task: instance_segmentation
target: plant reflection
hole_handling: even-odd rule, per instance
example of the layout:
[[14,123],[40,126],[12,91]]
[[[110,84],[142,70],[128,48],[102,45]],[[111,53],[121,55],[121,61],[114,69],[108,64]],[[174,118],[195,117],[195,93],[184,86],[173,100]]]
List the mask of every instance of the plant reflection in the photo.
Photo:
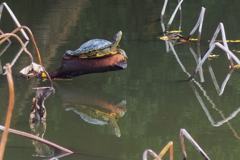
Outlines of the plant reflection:
[[[233,132],[236,138],[237,137],[239,140],[240,138],[233,127],[231,125],[229,121],[230,120],[236,116],[240,110],[240,108],[239,108],[233,112],[230,116],[226,118],[221,110],[217,108],[215,104],[211,98],[209,97],[207,93],[204,89],[199,82],[194,79],[190,82],[190,85],[194,92],[199,102],[206,114],[209,120],[214,127],[218,127],[223,124],[226,123],[227,123],[229,127]],[[202,99],[195,86],[195,85],[202,91],[205,98],[209,101],[212,106],[212,108],[216,110],[220,114],[223,119],[224,120],[218,121],[220,122],[215,123],[207,108]],[[221,89],[219,89],[219,86],[214,75],[214,73],[210,64],[210,61],[208,64],[209,71],[211,75],[212,80],[217,91],[219,95],[219,96],[223,94],[225,87],[232,74],[233,70],[233,69],[230,70],[222,84]],[[177,61],[181,67],[183,72],[187,74],[188,77],[192,75],[186,70],[186,69],[179,58],[176,52],[172,43],[171,42],[167,42],[171,49]]]
[[[34,140],[32,140],[32,144],[33,144],[35,148],[35,152],[37,152],[31,156],[38,157],[50,157],[54,156],[54,149],[51,148],[47,145],[38,141]],[[44,135],[46,131],[46,122],[36,122],[34,123],[30,123],[30,127],[31,131],[32,134],[37,136],[41,138],[44,138]]]
[[52,87],[41,87],[37,88],[32,88],[36,90],[35,98],[33,98],[32,103],[31,112],[29,121],[30,123],[39,122],[45,122],[46,120],[47,115],[46,108],[44,105],[44,103],[45,99],[49,97],[49,95],[55,92],[54,88]]
[[71,87],[69,87],[69,85],[64,86],[60,85],[59,89],[65,91],[61,93],[63,104],[63,105],[66,111],[72,111],[77,114],[85,121],[91,124],[100,125],[104,125],[109,124],[113,134],[117,136],[118,137],[122,136],[121,135],[120,129],[117,123],[120,117],[121,117],[125,114],[126,110],[126,100],[118,99],[120,98],[105,93],[94,90],[81,88]]
[[[33,98],[29,123],[31,131],[32,134],[37,136],[41,138],[44,138],[44,136],[46,129],[46,115],[47,117],[46,107],[44,106],[44,102],[46,98],[48,98],[49,95],[54,92],[54,89],[51,87],[42,87],[38,88],[34,88],[36,91],[35,98]],[[54,154],[54,150],[52,149],[47,145],[38,141],[34,140],[32,140],[32,143],[35,147],[36,154],[34,154],[31,156],[38,157],[52,157]]]
[[[225,123],[227,123],[229,127],[237,138],[240,139],[240,138],[230,123],[229,120],[233,119],[240,111],[240,107],[233,112],[230,116],[226,118],[221,110],[217,108],[213,100],[209,97],[207,93],[204,89],[199,82],[194,79],[190,82],[190,85],[195,94],[195,95],[206,114],[208,118],[212,125],[212,126],[217,127]],[[197,55],[192,48],[190,43],[186,41],[198,67],[201,82],[204,82],[204,79],[202,69],[202,65],[199,64],[202,63],[203,59],[201,55],[200,48],[200,43],[201,31],[203,20],[205,10],[202,6],[202,10],[200,14],[199,19],[197,23],[186,40],[189,40],[190,36],[195,32],[198,26],[199,26],[198,40],[197,51]],[[221,88],[220,88],[218,83],[217,82],[214,72],[211,66],[211,64],[208,60],[208,69],[216,90],[219,96],[223,94],[225,87],[231,76],[234,70],[235,69],[231,69],[222,83]],[[183,72],[187,74],[188,77],[193,77],[186,69],[184,65],[182,63],[177,53],[174,48],[174,44],[179,44],[179,39],[174,39],[176,40],[165,40],[166,46],[166,51],[168,52],[172,51]],[[221,116],[224,119],[218,122],[214,122],[214,121],[207,108],[202,98],[198,92],[195,86],[197,86],[202,92],[204,96],[209,102],[212,106],[212,108],[216,110]],[[214,43],[218,33],[221,28],[224,46],[228,48],[225,36],[224,28],[222,23],[220,23],[210,43],[209,49],[212,46],[210,45]],[[169,36],[165,34],[171,24],[172,21],[176,13],[177,12],[174,12],[168,23],[166,31],[165,26],[162,20],[160,21],[164,37],[165,36]],[[166,6],[165,4],[162,11],[161,17],[163,17],[164,11],[164,10]],[[230,61],[231,66],[233,66],[230,56],[227,54]],[[179,4],[176,8],[180,7],[180,1]],[[180,22],[179,28],[181,28],[181,24]],[[235,58],[237,63],[238,63],[237,59]],[[204,55],[206,56],[204,58],[209,56]],[[230,55],[233,56],[234,58],[234,55]]]
[[[15,63],[16,61],[19,57],[23,51],[23,47],[21,47],[10,64],[11,68]],[[0,53],[0,56],[2,56],[4,52],[8,49],[11,44],[11,41],[8,39],[7,38],[8,43],[2,50]],[[2,68],[3,68],[1,62],[1,58],[0,60],[0,74],[1,74],[5,75],[6,73],[7,72],[3,73]],[[25,47],[28,45],[29,41],[26,41],[24,44]]]

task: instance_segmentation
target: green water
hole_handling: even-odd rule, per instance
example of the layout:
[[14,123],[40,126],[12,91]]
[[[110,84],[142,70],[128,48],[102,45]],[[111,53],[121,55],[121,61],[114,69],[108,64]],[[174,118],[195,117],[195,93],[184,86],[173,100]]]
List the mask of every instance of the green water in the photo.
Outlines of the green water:
[[[89,154],[93,156],[79,155],[70,155],[60,159],[87,159],[92,160],[109,159],[141,159],[143,151],[150,148],[158,153],[170,141],[174,141],[174,159],[182,159],[181,149],[179,141],[179,130],[184,127],[199,144],[211,159],[223,160],[228,159],[236,160],[240,158],[238,153],[239,141],[239,115],[216,127],[219,122],[228,117],[239,108],[240,85],[239,72],[234,72],[225,87],[223,94],[219,96],[210,76],[207,62],[204,66],[203,71],[205,82],[201,83],[197,73],[196,78],[197,83],[184,81],[188,78],[172,52],[166,53],[165,42],[157,39],[161,34],[162,30],[159,21],[159,17],[163,4],[163,0],[133,1],[126,0],[118,1],[109,1],[105,0],[97,1],[90,0],[54,1],[37,1],[25,0],[19,1],[5,0],[13,11],[22,25],[28,26],[33,32],[43,59],[43,64],[48,71],[52,71],[59,66],[63,53],[68,49],[72,50],[76,49],[83,43],[90,39],[101,38],[109,40],[119,29],[124,33],[120,45],[126,52],[128,56],[128,69],[119,71],[85,75],[75,78],[71,81],[55,81],[54,86],[56,93],[51,95],[45,102],[48,113],[44,138],[74,151]],[[211,38],[219,22],[224,22],[227,39],[240,39],[239,28],[240,20],[237,14],[240,4],[233,0],[225,1],[186,1],[182,5],[183,14],[182,25],[183,35],[187,36],[197,21],[202,6],[206,7],[206,12],[203,25],[202,39],[206,40]],[[15,86],[15,103],[11,128],[32,133],[28,122],[32,99],[35,95],[33,87],[50,86],[49,82],[35,79],[27,80],[19,74],[20,69],[30,64],[30,59],[24,52],[13,67],[13,74]],[[125,111],[121,110],[122,115],[116,119],[121,136],[117,137],[109,123],[104,125],[90,124],[76,109],[83,110],[85,101],[95,103],[91,107],[97,109],[96,105],[108,105],[115,106],[122,102],[126,102]],[[17,159],[45,159],[33,157],[36,153],[32,140],[17,135],[9,134],[4,160]],[[221,57],[209,61],[214,71],[219,87],[229,72],[227,58],[223,51],[216,49],[213,53]],[[175,49],[180,60],[187,72],[192,73],[196,65],[187,43],[175,45]],[[5,75],[0,77],[0,91],[1,103],[0,121],[3,125],[8,102],[8,89]],[[1,57],[1,65],[10,62],[21,46],[16,40],[12,39],[13,43]],[[4,8],[0,26],[2,32],[10,32],[16,27]],[[188,141],[186,141],[188,157],[195,160],[203,158]],[[170,1],[164,19],[165,24],[177,5],[176,1]],[[176,17],[171,27],[172,31],[178,29],[179,21]],[[202,55],[208,49],[208,43],[202,43],[201,48]],[[230,49],[240,50],[239,43],[229,44]],[[28,44],[28,48],[37,60],[32,44]],[[195,43],[191,43],[193,50],[197,51]],[[55,150],[56,157],[60,152]],[[6,45],[2,44],[1,49]]]

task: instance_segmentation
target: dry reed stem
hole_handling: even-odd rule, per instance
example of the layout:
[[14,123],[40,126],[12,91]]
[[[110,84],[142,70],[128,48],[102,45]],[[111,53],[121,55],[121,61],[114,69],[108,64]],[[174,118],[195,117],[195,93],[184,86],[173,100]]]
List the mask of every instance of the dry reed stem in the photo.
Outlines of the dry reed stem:
[[[62,153],[58,155],[55,155],[55,156],[48,159],[43,159],[45,160],[57,160],[61,158],[69,155],[73,153]],[[55,158],[56,159],[54,159],[54,158]]]
[[[15,63],[16,62],[23,51],[23,48],[20,48],[18,52],[15,56],[10,64],[11,68],[12,68]],[[25,47],[28,45],[29,41],[27,41],[24,43]],[[6,75],[6,71],[5,73],[2,75]]]
[[162,20],[165,13],[166,5],[167,7],[168,0],[165,0],[164,3],[161,13],[160,18]]
[[199,17],[199,18],[196,24],[192,30],[187,38],[188,41],[189,39],[194,33],[197,29],[198,28],[199,28],[198,39],[197,43],[199,46],[200,42],[201,34],[202,30],[202,26],[205,12],[206,9],[203,7],[202,7]]
[[[31,54],[27,49],[21,39],[15,34],[10,33],[6,33],[2,35],[1,34],[0,39],[5,38],[3,37],[8,37],[13,36],[14,37],[18,40],[21,45],[23,49],[29,56],[31,60],[31,62],[33,62],[33,58]],[[1,39],[0,43],[1,44],[5,41],[3,41]]]
[[157,160],[161,160],[155,152],[150,149],[148,149],[144,151],[143,155],[142,160],[147,160],[147,158],[148,154],[155,158]]
[[[180,5],[179,10],[179,18],[182,19],[182,10]],[[178,4],[180,1],[181,0],[178,0]]]
[[52,80],[50,76],[44,67],[42,65],[42,68],[44,72],[47,76],[51,84],[52,89],[53,88],[53,84]]
[[8,49],[11,44],[11,40],[10,43],[8,40],[8,43],[3,49],[0,53],[0,56]]
[[[19,27],[21,26],[19,22],[14,14],[7,4],[5,2],[1,4],[0,7],[0,20],[1,18],[4,5],[5,7],[9,13],[16,25]],[[24,30],[21,29],[21,32],[25,39],[28,40],[29,40],[29,39]]]
[[[0,29],[0,34],[3,35],[5,33],[1,30]],[[9,39],[7,39],[8,43],[11,43],[11,40]]]
[[[222,49],[222,50],[226,52],[227,55],[231,57],[231,59],[232,59],[238,64],[240,64],[240,60],[228,49],[228,47],[223,46],[221,43],[217,42],[215,43],[213,43],[210,48],[206,53],[204,57],[202,59],[197,66],[195,70],[189,78],[188,80],[192,80],[195,75],[198,71],[199,69],[203,64],[208,57],[215,48],[217,46]],[[230,66],[233,67],[235,66]]]
[[189,140],[200,153],[206,160],[210,160],[210,159],[207,155],[202,149],[194,140],[190,135],[185,129],[180,129],[180,139],[183,155],[185,160],[186,158],[187,160],[186,148],[185,150],[184,140],[184,136]]
[[[71,150],[67,149],[56,144],[46,140],[37,136],[24,132],[16,130],[9,128],[9,132],[19,135],[35,140],[43,143],[56,148],[62,151],[69,153],[73,153]],[[5,127],[0,125],[0,129],[3,130],[4,128]]]
[[6,119],[5,125],[5,129],[4,129],[1,141],[0,148],[0,160],[4,159],[3,158],[4,153],[7,139],[11,120],[13,107],[14,105],[14,86],[12,76],[10,65],[11,64],[5,64],[7,65],[3,68],[6,70],[8,83],[9,89],[9,102],[7,114]]
[[169,156],[170,158],[168,159],[173,160],[173,143],[171,140],[162,150],[159,154],[158,157],[161,158],[165,155],[165,154],[169,149]]
[[[38,57],[39,64],[42,65],[42,62],[40,53],[38,48],[34,37],[30,29],[26,26],[19,26],[19,27],[12,31],[11,33],[13,34],[22,29],[26,29],[28,32],[30,36],[30,38],[33,44]],[[6,37],[0,41],[0,45],[2,42],[2,41],[6,41],[9,37]]]
[[178,4],[175,9],[170,19],[169,20],[169,21],[166,28],[168,28],[165,30],[168,30],[171,25],[174,18],[176,14],[178,9],[181,7],[181,2],[182,4],[183,0],[180,0],[178,3]]
[[[209,44],[209,48],[211,48],[213,44],[214,44],[217,37],[221,29],[221,31],[223,45],[228,51],[229,49],[226,38],[225,29],[223,23],[220,22],[212,38],[212,39]],[[229,55],[226,51],[227,55],[227,56],[230,62],[231,67],[232,66],[234,65],[232,59],[231,55]]]

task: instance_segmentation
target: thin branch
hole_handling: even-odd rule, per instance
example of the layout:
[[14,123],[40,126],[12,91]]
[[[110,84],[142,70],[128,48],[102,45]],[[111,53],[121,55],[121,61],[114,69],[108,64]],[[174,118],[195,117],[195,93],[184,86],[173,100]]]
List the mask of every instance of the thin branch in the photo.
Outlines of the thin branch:
[[222,49],[222,50],[226,52],[226,54],[230,56],[230,57],[234,59],[237,64],[240,64],[240,60],[228,49],[228,47],[223,46],[221,43],[217,42],[213,44],[212,44],[210,49],[209,49],[205,55],[202,59],[197,66],[195,70],[189,78],[188,80],[192,80],[194,76],[198,71],[203,64],[210,54],[215,48],[217,46]]
[[[27,49],[21,39],[15,34],[10,33],[6,33],[2,35],[1,34],[0,39],[7,37],[13,36],[14,37],[17,39],[23,48],[23,49],[29,56],[31,60],[31,62],[33,62],[33,58],[31,54]],[[3,41],[1,39],[0,43],[1,44],[5,41]]]
[[194,140],[185,129],[180,129],[180,139],[183,155],[185,160],[187,157],[186,151],[184,143],[184,137],[182,136],[185,136],[194,146],[201,154],[206,160],[210,160],[210,159],[207,155],[202,149]]
[[181,3],[184,1],[183,0],[179,1],[179,2],[172,15],[167,25],[167,31],[171,25],[174,18],[176,14],[178,9],[181,7]]
[[[4,5],[5,7],[9,13],[16,25],[19,27],[21,26],[19,22],[14,14],[7,4],[5,2],[1,4],[0,7],[0,20],[1,18]],[[28,40],[29,40],[29,39],[24,30],[22,29],[21,28],[21,32],[25,39]]]
[[160,20],[162,20],[165,13],[166,5],[167,7],[168,0],[165,0],[164,3],[161,13],[160,18]]
[[[30,38],[33,44],[38,57],[39,64],[42,65],[42,62],[40,53],[38,48],[34,37],[30,29],[26,26],[19,26],[19,27],[12,31],[11,33],[13,34],[20,30],[25,29],[27,30],[30,36]],[[0,44],[8,39],[10,37],[6,37],[0,41]]]
[[150,149],[148,149],[144,151],[143,155],[142,160],[147,160],[147,156],[148,154],[155,158],[157,160],[161,160],[155,152]]
[[[56,144],[51,142],[44,139],[28,133],[12,129],[9,128],[9,132],[19,135],[32,139],[33,139],[40,142],[44,143],[48,145],[56,148],[62,151],[69,153],[73,153],[72,151],[60,146]],[[0,126],[0,130],[4,130],[5,127],[1,125]]]
[[170,158],[168,159],[173,160],[173,143],[171,140],[162,150],[159,154],[158,157],[161,158],[165,155],[165,154],[169,149],[169,156]]
[[10,65],[11,64],[5,64],[7,65],[3,68],[5,69],[7,73],[7,77],[9,89],[9,102],[7,114],[5,124],[5,129],[4,129],[1,141],[0,148],[0,160],[4,159],[3,158],[4,153],[7,139],[8,135],[8,133],[11,121],[13,107],[14,105],[14,86],[12,76]]
[[[11,67],[13,67],[13,66],[23,51],[23,48],[21,47],[18,52],[15,56],[11,63],[10,64]],[[29,41],[27,41],[24,43],[25,47],[28,45]],[[3,75],[4,75],[7,73],[5,72]]]
[[188,41],[189,39],[194,33],[197,29],[198,27],[199,29],[198,38],[198,42],[197,42],[199,46],[200,42],[201,34],[203,21],[205,12],[206,9],[203,7],[202,7],[199,17],[199,18],[195,26],[192,30],[187,38]]
[[51,78],[49,74],[43,66],[41,66],[44,72],[47,76],[51,84],[52,89],[53,87],[53,83]]
[[[219,23],[219,24],[212,38],[212,39],[209,44],[209,48],[214,44],[217,37],[221,29],[222,38],[223,46],[225,46],[225,48],[229,50],[227,42],[226,37],[225,31],[223,23]],[[230,65],[232,66],[235,64],[233,64],[231,56],[228,54],[227,55],[227,56],[230,62]]]

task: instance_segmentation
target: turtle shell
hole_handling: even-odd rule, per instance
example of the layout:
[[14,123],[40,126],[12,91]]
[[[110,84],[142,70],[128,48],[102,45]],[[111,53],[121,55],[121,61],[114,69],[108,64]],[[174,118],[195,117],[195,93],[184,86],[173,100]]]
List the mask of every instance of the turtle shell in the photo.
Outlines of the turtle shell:
[[111,42],[103,39],[94,39],[90,40],[81,45],[78,49],[74,51],[68,50],[67,49],[66,54],[73,56],[78,56],[82,57],[80,56],[92,57],[96,56],[98,54],[99,50],[101,50],[109,47],[109,50],[112,44]]

